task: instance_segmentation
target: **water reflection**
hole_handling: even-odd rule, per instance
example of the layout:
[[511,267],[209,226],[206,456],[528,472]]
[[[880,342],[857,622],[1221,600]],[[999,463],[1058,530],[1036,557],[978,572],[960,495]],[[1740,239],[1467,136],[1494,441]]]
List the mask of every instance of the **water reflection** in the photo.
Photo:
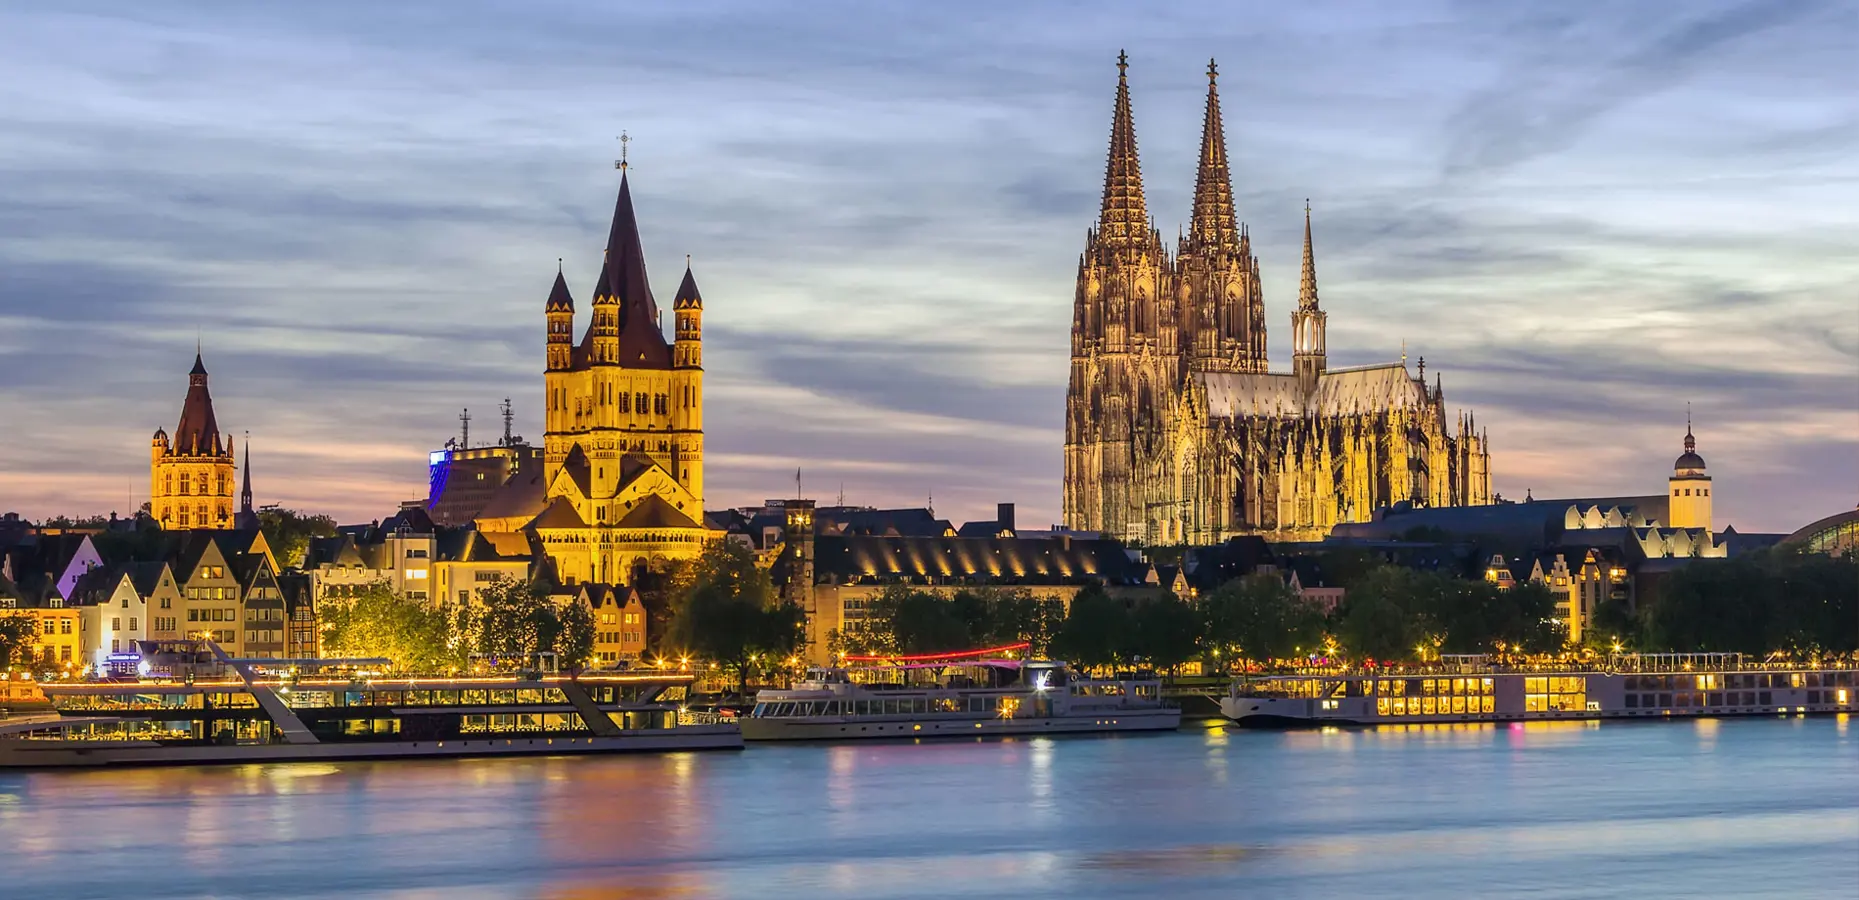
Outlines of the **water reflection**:
[[311,897],[784,897],[1143,896],[1568,894],[1602,897],[1725,895],[1843,896],[1859,876],[1859,753],[1844,717],[1665,723],[1415,726],[1278,733],[1197,727],[1153,738],[756,747],[740,753],[145,770],[0,775],[0,840],[9,850],[3,894],[23,896],[115,896],[134,883],[138,897],[244,896],[273,883]]

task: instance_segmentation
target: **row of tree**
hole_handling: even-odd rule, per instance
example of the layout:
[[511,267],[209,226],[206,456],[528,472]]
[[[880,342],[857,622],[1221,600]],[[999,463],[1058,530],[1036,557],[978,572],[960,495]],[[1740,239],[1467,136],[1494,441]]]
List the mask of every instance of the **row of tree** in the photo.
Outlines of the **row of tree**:
[[326,602],[319,611],[324,656],[387,658],[395,670],[425,673],[468,670],[476,663],[531,666],[544,654],[553,654],[561,668],[576,669],[586,666],[594,650],[594,624],[591,611],[581,603],[556,603],[540,585],[505,579],[482,588],[478,602],[465,606],[408,600],[381,583],[364,589],[356,597]]
[[1674,651],[1709,651],[1765,654],[1773,651],[1847,653],[1859,651],[1859,554],[1839,557],[1808,553],[1786,545],[1732,558],[1698,560],[1665,576],[1639,618],[1618,615],[1597,624],[1597,630],[1629,647]]
[[861,618],[849,622],[834,638],[833,650],[846,653],[927,654],[1026,641],[1032,654],[1057,656],[1086,667],[1141,665],[1168,672],[1191,660],[1282,660],[1340,652],[1356,659],[1402,659],[1439,653],[1553,650],[1561,645],[1552,595],[1539,584],[1502,589],[1493,584],[1383,565],[1363,572],[1340,607],[1330,611],[1302,597],[1274,573],[1259,573],[1233,580],[1190,603],[1172,594],[1140,599],[1119,599],[1095,584],[1080,591],[1067,607],[1056,600],[1035,598],[1023,590],[964,590],[949,596],[907,586],[893,586],[868,602]]

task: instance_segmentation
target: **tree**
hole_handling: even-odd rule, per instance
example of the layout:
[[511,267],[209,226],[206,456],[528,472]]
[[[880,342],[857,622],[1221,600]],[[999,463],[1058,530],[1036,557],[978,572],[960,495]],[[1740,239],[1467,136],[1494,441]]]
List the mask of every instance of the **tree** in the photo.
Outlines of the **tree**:
[[1130,639],[1130,612],[1123,602],[1109,595],[1103,586],[1092,583],[1074,596],[1066,616],[1052,640],[1052,649],[1055,654],[1087,670],[1115,664],[1129,657]]
[[1037,598],[1022,590],[991,590],[978,592],[985,600],[987,612],[982,642],[989,646],[996,646],[1024,642],[1029,644],[1028,657],[1042,657],[1049,652],[1051,639],[1065,616],[1065,606],[1057,600]]
[[1642,641],[1639,624],[1626,601],[1605,597],[1597,603],[1584,630],[1583,643],[1596,650],[1611,651],[1617,645],[1623,649],[1637,649]]
[[1202,599],[1201,608],[1206,638],[1212,648],[1227,654],[1259,661],[1288,658],[1315,648],[1322,638],[1324,621],[1321,611],[1288,586],[1275,572],[1260,572],[1227,582]]
[[1546,585],[1524,582],[1505,588],[1489,581],[1452,579],[1430,573],[1413,573],[1415,593],[1426,605],[1423,616],[1435,626],[1435,638],[1441,651],[1449,653],[1486,653],[1499,648],[1539,653],[1561,648],[1564,634],[1554,627],[1555,598]]
[[1859,561],[1807,553],[1785,546],[1733,558],[1695,560],[1667,576],[1643,608],[1646,643],[1653,648],[1682,652],[1737,652],[1764,654],[1776,650],[1846,652],[1859,648]]
[[1200,616],[1192,605],[1170,592],[1160,597],[1139,603],[1131,614],[1135,654],[1157,670],[1171,672],[1196,655],[1202,628]]
[[477,653],[526,662],[537,653],[553,651],[560,624],[546,590],[540,584],[502,577],[478,590],[478,604],[471,610],[473,641]]
[[337,535],[335,519],[327,515],[307,514],[289,508],[269,507],[257,511],[260,529],[278,562],[279,566],[286,569],[301,567],[312,537],[331,537]]
[[739,691],[745,695],[754,659],[765,653],[777,659],[792,653],[803,642],[805,613],[792,603],[778,602],[767,572],[757,565],[751,551],[731,541],[711,541],[690,571],[689,587],[673,601],[677,612],[670,629],[670,641],[704,659],[713,660],[738,676]]
[[16,663],[27,663],[26,654],[38,636],[38,622],[33,616],[11,611],[0,616],[0,673],[5,672]]
[[444,608],[406,599],[391,591],[384,583],[365,587],[358,596],[338,601],[325,601],[319,613],[326,655],[344,657],[385,657],[394,670],[416,673],[438,673],[461,667],[464,661],[455,618]]
[[1432,625],[1424,610],[1431,604],[1419,573],[1392,566],[1382,566],[1363,575],[1346,593],[1342,606],[1336,613],[1336,631],[1341,644],[1349,654],[1359,659],[1392,660],[1405,658],[1413,654],[1416,647],[1430,638]]
[[561,667],[570,670],[578,670],[584,667],[592,656],[594,651],[595,624],[592,609],[576,598],[562,606],[558,611],[559,635],[554,646]]

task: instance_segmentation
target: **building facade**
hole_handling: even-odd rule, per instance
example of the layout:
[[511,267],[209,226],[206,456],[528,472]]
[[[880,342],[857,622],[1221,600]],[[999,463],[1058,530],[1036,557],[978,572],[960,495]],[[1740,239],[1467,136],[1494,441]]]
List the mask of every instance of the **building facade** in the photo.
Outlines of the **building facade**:
[[1485,440],[1469,416],[1447,414],[1440,384],[1427,385],[1423,358],[1417,376],[1402,362],[1345,369],[1327,368],[1326,317],[1318,297],[1308,205],[1299,303],[1292,317],[1293,371],[1268,371],[1264,304],[1258,262],[1234,205],[1214,69],[1211,65],[1191,225],[1171,250],[1153,226],[1144,196],[1125,62],[1121,58],[1101,209],[1079,262],[1075,293],[1064,468],[1064,525],[1147,543],[1212,544],[1240,534],[1262,534],[1277,540],[1314,540],[1338,522],[1365,521],[1376,509],[1403,501],[1432,507],[1490,503],[1489,464]]
[[708,536],[703,517],[703,375],[701,351],[702,300],[688,264],[674,299],[675,339],[668,343],[650,286],[624,165],[602,269],[593,286],[590,322],[577,343],[574,338],[575,304],[560,270],[546,302],[545,440],[543,450],[544,509],[531,523],[563,583],[631,584],[643,568],[662,560],[696,558]]
[[221,529],[233,527],[235,463],[230,439],[219,430],[208,385],[208,374],[197,352],[179,422],[171,438],[165,430],[157,429],[151,441],[150,515],[166,530]]

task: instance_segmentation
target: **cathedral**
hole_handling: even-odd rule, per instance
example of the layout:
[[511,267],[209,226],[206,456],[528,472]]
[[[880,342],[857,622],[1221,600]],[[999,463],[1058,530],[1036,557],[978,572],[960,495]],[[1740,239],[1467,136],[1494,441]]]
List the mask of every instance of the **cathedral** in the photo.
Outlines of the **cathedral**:
[[1317,540],[1338,523],[1365,521],[1384,506],[1477,506],[1490,502],[1488,447],[1469,415],[1448,416],[1438,377],[1428,386],[1423,357],[1417,376],[1399,363],[1333,369],[1326,366],[1325,315],[1319,301],[1308,203],[1298,304],[1292,315],[1293,371],[1269,372],[1262,285],[1248,232],[1235,211],[1217,91],[1217,70],[1211,62],[1191,225],[1171,250],[1146,209],[1127,76],[1127,57],[1120,58],[1102,206],[1078,265],[1066,414],[1063,515],[1066,527],[1152,544],[1209,544],[1247,533],[1279,540]]
[[542,542],[557,574],[566,583],[631,584],[642,569],[660,561],[697,557],[708,534],[703,524],[703,449],[701,329],[702,300],[688,264],[672,302],[676,339],[666,341],[659,307],[651,291],[623,160],[619,191],[600,274],[592,286],[590,322],[578,341],[574,339],[575,302],[560,269],[546,300],[545,436],[542,477],[546,505],[530,524]]
[[163,429],[156,430],[151,441],[150,514],[164,530],[225,529],[255,527],[248,457],[239,513],[232,510],[235,461],[230,438],[219,431],[203,359],[197,351],[179,422],[172,437]]

